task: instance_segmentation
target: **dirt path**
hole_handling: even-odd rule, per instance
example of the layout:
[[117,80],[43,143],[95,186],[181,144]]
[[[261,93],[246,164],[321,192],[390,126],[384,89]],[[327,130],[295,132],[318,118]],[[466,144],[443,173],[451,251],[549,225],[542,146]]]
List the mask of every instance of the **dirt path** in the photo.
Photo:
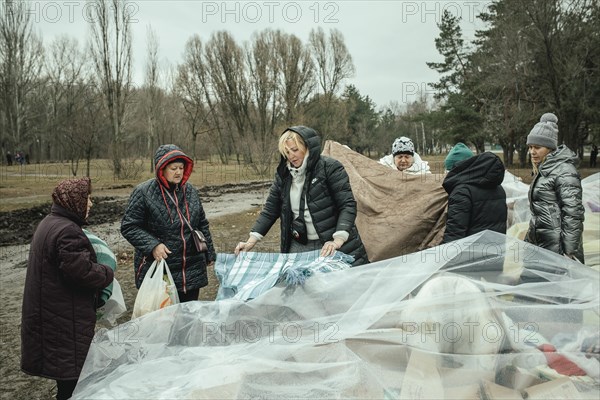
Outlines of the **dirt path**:
[[[0,342],[2,352],[0,358],[0,398],[16,400],[53,399],[56,392],[55,381],[29,376],[20,371],[20,325],[22,297],[29,243],[35,227],[48,211],[48,205],[7,213],[0,213],[0,302]],[[204,188],[200,193],[210,224],[211,231],[217,252],[231,253],[238,241],[245,239],[268,193],[269,183],[255,182],[250,184]],[[133,274],[131,269],[133,250],[120,234],[119,225],[123,210],[127,201],[126,197],[95,198],[96,203],[91,213],[89,230],[106,240],[118,257],[118,269],[115,275],[122,287],[128,311],[118,322],[129,321],[137,290],[133,281]],[[277,223],[257,251],[279,251],[279,229]],[[200,300],[214,301],[218,287],[218,282],[212,270],[209,274],[209,285],[201,290]]]

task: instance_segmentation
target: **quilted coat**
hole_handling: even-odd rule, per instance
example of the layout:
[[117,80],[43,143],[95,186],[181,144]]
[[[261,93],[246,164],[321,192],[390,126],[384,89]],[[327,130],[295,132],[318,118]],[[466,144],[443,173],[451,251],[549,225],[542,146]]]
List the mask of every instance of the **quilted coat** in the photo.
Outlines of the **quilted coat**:
[[50,214],[41,221],[36,230],[31,243],[23,299],[21,333],[21,369],[28,374],[59,380],[74,380],[78,379],[94,334],[97,300],[100,290],[110,284],[113,279],[113,270],[107,266],[97,263],[96,255],[90,242],[80,227],[85,221],[75,213],[53,203]]
[[505,174],[505,168],[499,157],[490,152],[483,153],[466,159],[456,164],[446,176],[442,185],[448,194],[448,213],[443,243],[447,243],[456,240],[461,239],[484,230],[490,230],[505,234],[507,227],[507,215],[506,194],[501,185]]
[[[302,126],[295,126],[287,129],[298,133],[303,139],[309,151],[307,163],[305,184],[310,185],[307,189],[307,204],[312,218],[313,224],[322,243],[333,240],[333,234],[337,231],[347,231],[349,235],[348,239],[339,250],[344,253],[354,256],[355,260],[352,266],[357,266],[368,262],[367,254],[355,224],[357,209],[348,176],[342,164],[338,161],[325,156],[321,156],[321,145],[319,136],[313,129]],[[292,177],[286,165],[288,160],[282,156],[275,175],[275,179],[265,204],[252,230],[264,236],[276,221],[280,218],[281,236],[280,248],[282,253],[288,253],[292,242],[291,227],[293,215],[289,194],[292,182]]]
[[[171,144],[160,146],[155,155],[155,165],[156,177],[137,186],[131,195],[121,223],[121,234],[135,247],[134,268],[136,286],[139,288],[145,275],[153,261],[152,250],[162,242],[171,252],[166,260],[178,290],[185,292],[203,287],[208,284],[207,271],[207,264],[217,259],[207,219],[197,189],[187,182],[193,169],[193,160],[183,153],[179,147]],[[167,165],[176,160],[185,163],[183,178],[180,184],[176,185],[171,184],[164,179],[163,170]],[[208,253],[198,253],[195,248],[190,230],[183,218],[188,220],[193,228],[202,231],[207,241]]]
[[563,255],[574,256],[583,263],[584,259],[582,239],[584,216],[585,211],[582,202],[582,190],[580,176],[577,170],[578,160],[577,155],[566,146],[562,145],[547,155],[545,160],[538,166],[538,172],[530,186],[529,193],[530,210],[532,215],[525,240],[538,246]]

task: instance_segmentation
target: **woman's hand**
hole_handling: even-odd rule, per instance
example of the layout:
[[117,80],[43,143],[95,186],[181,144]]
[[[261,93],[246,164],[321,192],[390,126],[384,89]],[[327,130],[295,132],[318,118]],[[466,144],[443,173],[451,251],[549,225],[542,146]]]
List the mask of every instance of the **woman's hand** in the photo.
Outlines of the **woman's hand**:
[[237,257],[241,251],[249,252],[255,245],[256,243],[257,242],[251,239],[247,239],[249,240],[245,242],[239,242],[235,248],[234,253]]
[[332,255],[336,252],[335,251],[339,249],[343,243],[338,239],[336,239],[332,241],[325,242],[320,253],[320,256],[325,257]]
[[156,261],[160,261],[162,259],[167,259],[169,253],[171,255],[171,251],[162,243],[161,243],[155,247],[152,251],[153,256]]

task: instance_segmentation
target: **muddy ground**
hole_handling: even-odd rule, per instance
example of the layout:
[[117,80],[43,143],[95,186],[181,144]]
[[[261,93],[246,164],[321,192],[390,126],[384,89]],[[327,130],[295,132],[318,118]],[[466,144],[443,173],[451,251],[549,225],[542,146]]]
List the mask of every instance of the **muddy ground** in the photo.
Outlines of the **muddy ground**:
[[[26,269],[29,244],[36,226],[49,210],[50,204],[42,206],[9,212],[0,213],[0,341],[2,352],[0,356],[0,398],[16,400],[53,399],[56,392],[55,381],[29,376],[20,371],[20,326],[22,295]],[[245,239],[268,193],[270,182],[252,182],[243,184],[206,187],[201,189],[201,198],[210,223],[211,232],[217,252],[231,253],[237,242]],[[129,320],[137,291],[134,284],[132,263],[133,249],[119,233],[119,225],[128,197],[118,196],[94,197],[94,206],[90,213],[88,229],[107,241],[117,256],[118,260],[118,269],[115,276],[121,285],[128,310],[118,321],[124,322]],[[270,233],[256,249],[258,251],[279,251],[279,227],[276,223]],[[209,285],[200,291],[200,301],[214,301],[218,287],[218,281],[211,270],[209,274]]]

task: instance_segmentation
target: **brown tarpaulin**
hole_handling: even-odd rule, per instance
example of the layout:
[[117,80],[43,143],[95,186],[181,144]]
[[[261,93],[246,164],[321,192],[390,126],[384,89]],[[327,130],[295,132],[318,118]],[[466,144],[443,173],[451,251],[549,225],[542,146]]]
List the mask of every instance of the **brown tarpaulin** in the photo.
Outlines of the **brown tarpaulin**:
[[447,194],[441,185],[444,175],[434,174],[411,175],[396,171],[362,155],[334,141],[325,141],[322,154],[338,160],[343,164],[349,176],[354,196],[357,202],[358,213],[356,223],[370,260],[376,261],[414,252],[439,244],[442,240],[446,217]]

